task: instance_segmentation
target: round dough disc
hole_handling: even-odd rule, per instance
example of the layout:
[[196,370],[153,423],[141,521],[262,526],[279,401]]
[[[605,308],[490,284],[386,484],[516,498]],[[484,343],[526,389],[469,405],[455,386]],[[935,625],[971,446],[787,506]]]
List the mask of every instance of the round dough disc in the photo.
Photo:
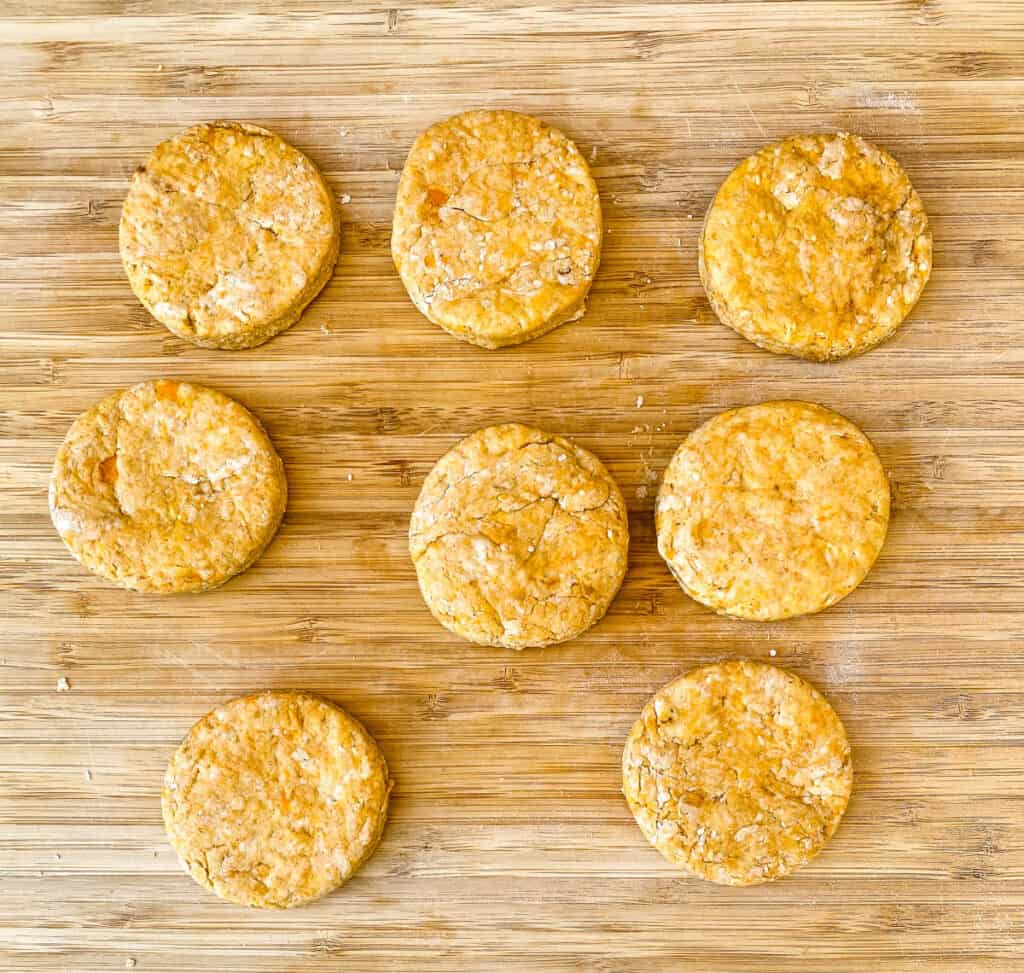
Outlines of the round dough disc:
[[628,516],[621,493],[605,468],[594,455],[566,440],[516,423],[485,428],[465,438],[437,463],[425,481],[410,520],[410,549],[423,597],[436,618],[450,630],[473,642],[517,649],[542,646],[572,639],[594,625],[605,613],[620,586],[626,570],[628,542]]
[[777,401],[721,412],[692,433],[677,450],[666,471],[657,501],[655,514],[659,551],[687,594],[718,612],[750,620],[775,620],[820,611],[849,594],[865,577],[883,547],[889,517],[891,488],[873,445],[859,429],[843,417],[820,406],[800,401]]
[[429,319],[457,337],[487,348],[519,344],[580,316],[601,256],[602,224],[598,192],[586,161],[567,136],[534,118],[512,111],[471,111],[433,125],[417,139],[406,161],[397,195],[392,238],[393,261],[414,304]]
[[623,756],[623,793],[644,836],[667,860],[698,877],[721,884],[744,886],[779,879],[814,858],[836,830],[853,789],[851,754],[844,727],[827,700],[803,679],[776,667],[751,661],[730,661],[693,670],[662,688],[646,705],[626,740]]
[[317,167],[302,153],[265,129],[235,121],[198,125],[156,147],[144,165],[136,171],[123,207],[120,225],[121,256],[133,291],[151,314],[172,332],[203,347],[230,349],[256,347],[293,324],[331,276],[339,251],[339,219],[332,195]]
[[923,205],[902,167],[887,153],[857,135],[839,134],[797,136],[764,148],[740,163],[723,183],[708,212],[700,241],[698,268],[711,305],[722,322],[751,341],[771,351],[821,361],[839,359],[868,350],[892,334],[917,302],[932,269],[932,239]]
[[174,593],[212,589],[253,564],[277,531],[286,504],[287,486],[282,462],[258,420],[239,403],[210,388],[160,379],[116,392],[80,416],[73,424],[57,454],[50,482],[49,503],[54,526],[73,555],[91,571],[124,587],[145,592]]
[[386,818],[390,785],[386,764],[374,740],[361,724],[336,705],[314,696],[292,691],[268,691],[232,700],[213,710],[195,724],[169,762],[162,794],[163,819],[171,844],[194,879],[223,898],[236,903],[261,908],[287,908],[315,900],[341,885],[370,857],[381,836]]

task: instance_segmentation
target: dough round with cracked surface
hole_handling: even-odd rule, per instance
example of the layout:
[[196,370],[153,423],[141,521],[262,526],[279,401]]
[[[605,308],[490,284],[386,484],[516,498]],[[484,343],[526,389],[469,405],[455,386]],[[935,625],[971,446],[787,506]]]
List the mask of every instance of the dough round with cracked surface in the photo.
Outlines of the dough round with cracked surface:
[[112,394],[75,420],[58,452],[50,481],[49,503],[54,526],[73,555],[92,572],[132,590],[162,594],[201,591],[218,586],[253,564],[275,534],[286,506],[287,487],[283,465],[261,424],[245,407],[218,391],[184,382],[163,380],[146,382]]
[[621,492],[597,457],[566,439],[515,423],[484,428],[463,439],[437,463],[426,479],[410,520],[410,550],[424,599],[435,617],[448,629],[475,643],[520,649],[572,640],[603,617],[621,584],[627,566],[628,518]]
[[819,405],[797,401],[775,401],[722,412],[694,431],[679,448],[667,468],[658,496],[655,514],[659,551],[687,594],[718,612],[749,620],[775,620],[820,611],[849,594],[865,577],[883,547],[889,519],[891,487],[871,441],[847,419]]
[[339,216],[332,194],[316,166],[302,153],[271,132],[249,124],[225,121],[198,125],[158,145],[135,174],[123,206],[120,224],[120,252],[132,289],[149,312],[175,334],[205,348],[240,349],[257,346],[292,325],[330,278],[339,252]]
[[627,738],[622,759],[623,793],[644,836],[669,861],[696,876],[716,883],[740,886],[756,884],[784,877],[816,856],[835,831],[848,803],[852,787],[851,752],[843,725],[826,699],[811,685],[790,672],[760,662],[738,660],[697,668],[665,686],[647,703]]
[[587,163],[573,143],[561,132],[532,117],[509,111],[469,111],[431,126],[415,142],[404,167],[397,194],[392,237],[392,253],[396,267],[414,304],[426,317],[455,336],[489,349],[521,343],[581,316],[601,256],[602,222],[599,196]]
[[722,323],[769,351],[822,361],[839,359],[866,351],[891,335],[918,301],[932,268],[932,238],[924,208],[905,171],[889,154],[855,134],[800,135],[763,148],[739,164],[721,186],[707,214],[699,246],[699,272],[711,304]]
[[380,840],[386,819],[390,783],[386,764],[374,740],[361,724],[336,705],[318,697],[295,691],[267,691],[231,700],[213,710],[195,724],[169,762],[162,794],[163,819],[171,844],[194,879],[223,898],[244,905],[263,908],[289,908],[320,898],[345,882],[370,856]]

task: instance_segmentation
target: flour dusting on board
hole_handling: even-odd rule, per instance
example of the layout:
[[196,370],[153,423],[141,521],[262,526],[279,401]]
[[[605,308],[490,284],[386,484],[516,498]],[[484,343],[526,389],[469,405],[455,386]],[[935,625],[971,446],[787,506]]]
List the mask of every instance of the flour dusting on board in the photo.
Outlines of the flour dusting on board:
[[836,687],[842,687],[846,685],[860,682],[864,675],[864,668],[858,643],[851,641],[837,643],[833,651],[829,653],[829,660],[825,667],[826,677],[829,685]]
[[857,103],[859,107],[875,110],[880,110],[912,114],[921,114],[922,110],[913,96],[906,92],[888,92],[868,91],[858,96]]

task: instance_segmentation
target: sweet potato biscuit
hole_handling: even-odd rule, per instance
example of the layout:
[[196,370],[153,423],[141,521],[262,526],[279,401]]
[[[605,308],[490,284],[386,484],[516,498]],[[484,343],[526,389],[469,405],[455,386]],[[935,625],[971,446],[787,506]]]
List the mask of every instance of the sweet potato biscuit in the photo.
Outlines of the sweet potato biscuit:
[[170,841],[195,881],[231,902],[262,908],[287,908],[316,900],[342,884],[370,857],[380,839],[386,819],[390,783],[385,762],[374,740],[361,724],[336,705],[314,696],[292,691],[267,691],[233,700],[211,711],[194,725],[169,762],[162,794],[162,814]]
[[601,619],[619,588],[627,566],[628,518],[621,492],[596,456],[566,440],[516,423],[484,428],[464,439],[437,463],[426,479],[410,520],[410,549],[424,599],[436,618],[447,628],[473,642],[519,649],[548,645],[574,638]]
[[917,302],[931,270],[932,240],[923,204],[900,165],[887,153],[858,136],[839,134],[798,136],[766,147],[740,163],[723,183],[708,212],[699,245],[699,272],[711,304],[721,321],[756,344],[771,351],[816,360],[839,359],[868,350],[892,334]]
[[887,476],[869,439],[848,420],[820,406],[798,401],[776,401],[722,412],[693,432],[676,452],[665,473],[655,509],[659,551],[685,591],[696,600],[721,613],[752,620],[775,620],[818,611],[845,597],[863,580],[882,548],[889,520],[890,492]]
[[471,111],[433,125],[416,140],[403,170],[397,196],[392,237],[393,259],[412,301],[426,317],[455,336],[489,349],[525,342],[581,315],[600,257],[602,234],[601,210],[597,189],[584,158],[567,136],[532,117],[508,111]]
[[302,153],[265,129],[233,121],[199,125],[159,145],[136,172],[122,210],[119,247],[132,289],[150,313],[174,333],[204,347],[231,349],[255,347],[292,325],[332,275],[339,248],[339,218],[332,194],[316,166]]
[[164,380],[139,384],[109,396],[75,420],[58,452],[50,482],[49,503],[54,526],[73,555],[91,571],[131,590],[160,593],[199,591],[218,586],[253,563],[272,539],[285,509],[287,490],[283,464],[258,420],[243,406],[217,391],[183,382]]
[[648,702],[627,738],[623,755],[623,793],[644,836],[666,859],[702,879],[742,887],[783,877],[815,857],[835,831],[847,805],[852,787],[851,754],[844,727],[827,700],[803,679],[773,666],[749,661],[731,661],[695,669],[665,686]]

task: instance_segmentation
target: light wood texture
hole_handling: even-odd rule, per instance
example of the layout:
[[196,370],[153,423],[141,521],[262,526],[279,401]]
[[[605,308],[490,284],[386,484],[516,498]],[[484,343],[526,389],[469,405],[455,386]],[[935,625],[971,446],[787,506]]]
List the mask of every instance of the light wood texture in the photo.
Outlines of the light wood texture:
[[[1024,555],[1024,286],[1024,5],[1006,0],[770,3],[364,4],[226,4],[7,0],[0,25],[0,611],[0,967],[14,971],[227,971],[777,971],[989,973],[1019,969],[1024,941],[1024,680],[1021,560]],[[734,163],[769,139],[839,127],[876,139],[904,163],[928,207],[935,236],[935,269],[921,304],[893,341],[861,358],[834,366],[762,353],[714,321],[696,276],[696,235],[709,198]],[[826,614],[767,626],[726,621],[686,599],[656,555],[651,516],[658,478],[681,436],[722,408],[780,396],[807,397],[847,414],[873,438],[895,483],[895,514],[885,552],[862,588]],[[788,881],[741,891],[681,878],[643,841],[618,791],[620,744],[646,697],[681,670],[739,653],[766,660],[775,659],[818,684],[845,719],[855,750],[856,792],[843,826],[818,860]],[[566,129],[593,161],[607,219],[605,254],[586,319],[520,348],[488,353],[453,340],[413,310],[391,265],[387,243],[397,175],[414,136],[434,119],[474,106],[518,107]],[[241,399],[264,420],[287,462],[292,497],[281,535],[254,569],[213,594],[169,599],[129,595],[92,578],[67,555],[47,518],[46,485],[53,454],[73,417],[111,389],[158,375],[201,380]],[[158,794],[166,758],[193,721],[221,699],[266,686],[312,688],[346,705],[377,735],[397,781],[392,819],[377,855],[350,885],[316,905],[286,913],[251,912],[221,902],[183,876],[162,832]],[[438,627],[422,604],[406,549],[407,518],[425,472],[458,437],[482,425],[515,418],[575,437],[607,463],[631,503],[631,571],[605,622],[571,645],[520,654],[470,647]],[[343,253],[333,280],[295,328],[251,353],[193,349],[152,322],[131,293],[117,257],[116,225],[129,174],[156,142],[198,120],[240,118],[275,129],[318,161],[344,205]]]

